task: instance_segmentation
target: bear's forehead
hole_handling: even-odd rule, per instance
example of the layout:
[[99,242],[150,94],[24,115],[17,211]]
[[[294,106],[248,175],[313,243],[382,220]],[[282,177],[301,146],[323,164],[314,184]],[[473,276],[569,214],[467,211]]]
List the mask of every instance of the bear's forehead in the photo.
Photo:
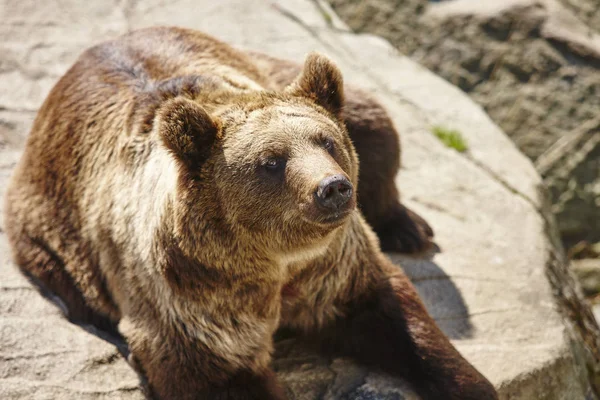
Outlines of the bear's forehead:
[[228,162],[238,161],[252,163],[258,158],[273,156],[289,156],[293,153],[304,154],[312,148],[321,148],[320,141],[326,137],[340,138],[345,133],[331,118],[309,106],[281,104],[255,110],[247,114],[244,122],[236,126],[234,130],[225,135],[224,155]]
[[257,125],[268,130],[274,129],[278,131],[284,130],[286,131],[290,130],[295,132],[302,131],[310,133],[325,131],[338,131],[339,127],[335,122],[322,113],[309,106],[298,105],[280,104],[263,109],[256,112],[249,116],[248,123],[252,125]]

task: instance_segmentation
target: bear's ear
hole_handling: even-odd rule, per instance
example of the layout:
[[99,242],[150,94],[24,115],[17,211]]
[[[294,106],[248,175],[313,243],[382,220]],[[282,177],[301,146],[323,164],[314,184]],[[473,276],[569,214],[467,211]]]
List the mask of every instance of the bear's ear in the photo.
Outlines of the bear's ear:
[[302,71],[295,81],[285,88],[285,92],[290,94],[309,98],[339,118],[343,105],[344,98],[343,91],[343,80],[341,72],[335,64],[328,58],[318,53],[314,52],[308,55]]
[[158,113],[159,123],[159,134],[164,144],[173,154],[177,158],[190,168],[198,168],[210,155],[211,148],[219,133],[219,124],[211,118],[201,106],[191,100],[179,97],[166,101],[159,109]]

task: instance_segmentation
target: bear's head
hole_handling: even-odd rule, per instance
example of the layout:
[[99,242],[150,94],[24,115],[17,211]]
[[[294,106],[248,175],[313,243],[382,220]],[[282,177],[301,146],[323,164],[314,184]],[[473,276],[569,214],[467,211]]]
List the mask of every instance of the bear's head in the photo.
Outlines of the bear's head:
[[159,111],[159,133],[164,144],[178,161],[179,169],[187,178],[180,188],[197,193],[188,197],[189,219],[200,218],[227,225],[230,230],[244,235],[272,251],[284,253],[310,247],[327,237],[346,222],[355,209],[358,168],[357,156],[341,117],[343,102],[343,85],[341,73],[335,65],[326,57],[313,53],[307,57],[303,70],[293,83],[280,92],[264,91],[240,92],[226,91],[214,94],[207,100],[176,98],[167,101]]

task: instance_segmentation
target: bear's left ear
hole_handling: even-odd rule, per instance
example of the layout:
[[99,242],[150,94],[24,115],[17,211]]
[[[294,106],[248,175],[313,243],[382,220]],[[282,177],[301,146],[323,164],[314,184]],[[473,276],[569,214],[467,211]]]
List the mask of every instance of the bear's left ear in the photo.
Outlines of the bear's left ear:
[[339,118],[343,105],[344,98],[343,91],[343,80],[341,72],[335,64],[328,58],[318,53],[314,52],[308,55],[305,61],[303,69],[299,76],[289,86],[284,89],[285,92],[290,94],[309,98]]
[[218,122],[210,117],[203,107],[191,100],[180,97],[167,100],[158,110],[159,128],[159,134],[164,144],[177,159],[187,166],[193,169],[200,167],[209,157],[213,144],[217,139],[220,130]]

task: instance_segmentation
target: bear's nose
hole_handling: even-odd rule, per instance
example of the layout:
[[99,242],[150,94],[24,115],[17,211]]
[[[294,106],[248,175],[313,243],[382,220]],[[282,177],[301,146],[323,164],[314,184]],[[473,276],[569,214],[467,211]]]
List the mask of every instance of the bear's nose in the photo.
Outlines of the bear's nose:
[[318,185],[315,195],[318,203],[322,206],[330,210],[335,211],[339,210],[343,206],[351,199],[353,192],[353,187],[349,180],[344,176],[340,174],[336,174],[323,179]]

